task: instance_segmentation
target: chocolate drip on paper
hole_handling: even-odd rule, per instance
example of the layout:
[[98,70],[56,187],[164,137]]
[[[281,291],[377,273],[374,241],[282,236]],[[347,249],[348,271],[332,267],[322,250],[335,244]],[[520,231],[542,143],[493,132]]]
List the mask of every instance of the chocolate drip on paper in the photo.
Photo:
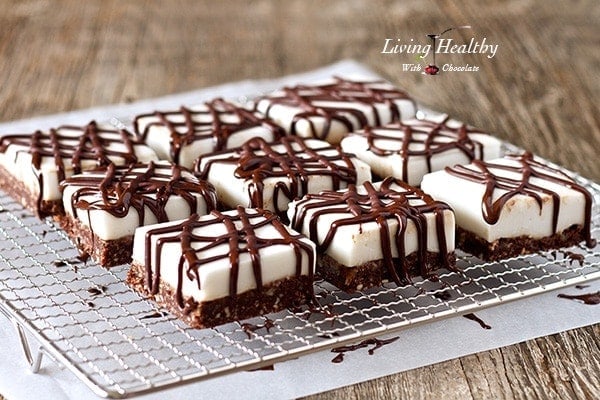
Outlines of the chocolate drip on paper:
[[558,294],[557,297],[562,298],[573,300],[577,300],[582,302],[587,305],[595,305],[600,304],[600,291],[596,291],[598,292],[576,295]]
[[[552,225],[554,233],[558,233],[557,227],[560,210],[560,196],[558,192],[534,182],[533,179],[544,181],[574,190],[582,194],[585,198],[584,233],[587,247],[594,247],[596,242],[591,235],[591,224],[592,196],[585,188],[575,182],[561,171],[535,160],[531,153],[527,152],[521,155],[509,155],[505,157],[518,163],[509,165],[476,160],[469,166],[458,166],[445,168],[446,172],[457,177],[485,185],[485,191],[482,201],[482,213],[486,222],[493,225],[498,222],[502,210],[511,198],[518,195],[528,196],[535,200],[541,212],[543,203],[542,195],[548,195],[552,198],[553,210]],[[499,170],[517,174],[518,178],[501,176],[492,170]],[[496,190],[507,191],[494,201],[494,193]]]
[[[384,81],[355,81],[334,77],[334,83],[323,85],[300,85],[282,88],[282,94],[274,94],[266,96],[258,100],[257,105],[262,100],[269,101],[268,106],[264,112],[267,117],[271,117],[271,109],[276,105],[280,105],[297,108],[303,110],[294,116],[289,131],[292,135],[297,134],[297,124],[301,121],[306,121],[309,125],[312,136],[326,141],[334,121],[342,124],[348,132],[365,127],[370,122],[364,112],[356,107],[357,104],[370,109],[374,119],[374,125],[401,120],[400,109],[396,101],[403,100],[414,102],[407,94]],[[313,119],[317,118],[324,123],[321,128],[317,128]],[[384,120],[382,116],[382,109],[386,110],[390,116]],[[322,104],[329,101],[335,104]]]
[[278,144],[270,144],[261,138],[255,138],[248,141],[228,157],[209,159],[204,167],[200,169],[201,159],[197,164],[196,170],[202,179],[207,179],[213,164],[218,163],[236,164],[235,177],[251,181],[248,189],[250,201],[249,207],[264,208],[264,181],[268,178],[279,178],[279,182],[275,185],[272,202],[276,213],[283,218],[288,208],[279,209],[279,200],[281,196],[290,201],[301,197],[309,191],[308,186],[312,177],[322,176],[331,177],[332,190],[338,190],[356,182],[357,172],[349,156],[343,153],[336,147],[330,145],[313,149],[310,145],[310,141],[306,142],[298,137],[289,136],[282,138]]
[[147,164],[137,164],[126,167],[118,167],[112,164],[103,170],[88,171],[70,178],[63,182],[62,187],[77,187],[71,198],[71,206],[75,214],[80,210],[88,211],[88,220],[90,211],[95,210],[102,210],[118,218],[123,218],[128,215],[131,207],[137,211],[139,227],[143,225],[147,208],[155,215],[158,222],[164,222],[169,221],[165,207],[172,196],[179,196],[188,204],[191,215],[197,212],[197,197],[193,194],[200,194],[206,203],[207,211],[216,210],[216,196],[214,188],[207,182],[197,179],[191,172],[184,168],[170,163],[162,162],[157,163],[151,162]]
[[[94,167],[108,166],[114,162],[126,165],[137,162],[134,146],[141,145],[130,132],[123,130],[116,130],[100,128],[94,120],[85,126],[62,126],[47,132],[37,131],[32,134],[13,134],[0,137],[0,152],[4,153],[10,145],[24,146],[22,150],[17,151],[15,158],[21,153],[30,153],[33,167],[37,176],[39,187],[39,195],[37,201],[37,210],[41,210],[44,188],[43,174],[40,169],[45,158],[51,158],[58,173],[58,182],[63,181],[67,176],[67,171],[71,169],[75,175],[83,170],[83,161],[92,161]],[[114,144],[125,145],[125,150],[116,150]]]
[[[241,254],[249,253],[257,290],[263,291],[261,250],[276,245],[290,246],[294,250],[295,258],[295,275],[299,277],[302,273],[303,258],[308,257],[308,277],[312,280],[313,276],[314,254],[311,245],[301,240],[303,236],[289,231],[281,221],[271,212],[259,210],[248,210],[238,206],[234,215],[213,211],[208,218],[199,219],[197,215],[193,215],[186,220],[174,225],[154,228],[148,231],[145,238],[145,254],[146,284],[151,294],[158,294],[161,277],[161,254],[163,246],[169,243],[178,243],[181,247],[181,257],[177,260],[178,278],[175,296],[179,307],[184,307],[182,288],[184,276],[197,284],[198,289],[201,289],[200,270],[204,265],[223,260],[228,262],[230,279],[229,295],[234,297],[237,293],[240,258]],[[275,238],[264,238],[257,234],[257,230],[269,225],[276,230],[279,236]],[[227,230],[224,234],[211,235],[211,227]],[[215,254],[215,249],[224,246],[225,251]],[[154,236],[158,236],[156,242],[152,241]],[[213,255],[207,256],[207,251]]]
[[[193,142],[208,139],[213,139],[212,152],[228,149],[228,141],[231,136],[242,131],[257,127],[261,127],[271,132],[275,140],[285,135],[285,131],[273,122],[242,107],[218,98],[204,104],[206,110],[193,110],[182,106],[178,111],[163,112],[157,111],[153,113],[140,115],[135,118],[134,125],[135,132],[145,140],[152,127],[166,127],[170,133],[171,152],[170,156],[175,163],[179,164],[180,155],[182,147],[189,145]],[[150,123],[142,130],[140,126],[140,118],[156,117],[157,121]]]
[[[296,203],[295,211],[290,224],[293,230],[301,230],[310,211],[309,228],[309,238],[316,243],[319,252],[325,253],[334,239],[338,229],[344,226],[359,225],[374,222],[378,224],[383,263],[394,283],[401,284],[410,281],[408,269],[404,261],[406,256],[405,237],[408,222],[412,221],[416,228],[418,244],[417,254],[422,276],[427,278],[427,268],[425,264],[427,248],[427,223],[425,213],[434,213],[440,261],[449,269],[453,268],[449,261],[443,212],[451,208],[444,203],[436,201],[422,191],[394,178],[386,178],[377,191],[371,182],[364,182],[365,194],[358,193],[355,185],[350,185],[347,191],[338,192],[332,191],[325,191],[318,194],[309,194]],[[325,237],[320,240],[318,234],[319,219],[327,214],[350,214],[350,216],[339,219],[333,224]],[[395,220],[399,226],[395,232],[389,228],[389,222]],[[393,249],[397,249],[397,256],[393,257]],[[393,185],[400,188],[394,190]]]
[[344,359],[344,355],[346,352],[353,351],[371,346],[368,350],[368,355],[373,355],[376,350],[386,345],[394,342],[400,338],[397,336],[387,339],[380,339],[376,338],[368,339],[364,340],[357,344],[344,346],[339,347],[331,349],[331,352],[337,353],[337,356],[332,359],[331,362],[336,363],[341,363]]
[[492,329],[492,327],[483,321],[483,320],[473,313],[469,313],[462,316],[467,319],[478,323],[481,327],[482,328],[487,330]]
[[[483,144],[472,139],[469,135],[476,133],[482,134],[485,133],[463,124],[458,127],[452,127],[448,125],[449,117],[446,117],[443,121],[437,122],[430,120],[410,120],[410,123],[400,121],[383,126],[367,127],[362,131],[350,134],[366,137],[368,144],[368,149],[378,156],[387,156],[398,154],[402,157],[402,177],[403,181],[408,181],[408,166],[410,158],[423,156],[426,160],[428,172],[432,172],[431,160],[433,156],[450,150],[457,149],[466,156],[469,161],[483,158]],[[400,143],[399,149],[390,149],[379,145],[380,141]]]

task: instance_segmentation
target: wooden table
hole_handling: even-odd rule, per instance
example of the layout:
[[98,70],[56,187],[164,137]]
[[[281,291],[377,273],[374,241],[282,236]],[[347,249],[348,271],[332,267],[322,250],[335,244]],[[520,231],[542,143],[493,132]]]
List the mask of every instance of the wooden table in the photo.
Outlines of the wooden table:
[[[471,123],[594,180],[600,180],[600,120],[597,103],[600,98],[600,38],[598,28],[600,5],[597,1],[557,2],[535,1],[465,2],[460,6],[444,1],[423,0],[397,1],[299,1],[273,2],[262,0],[247,2],[181,1],[165,3],[146,1],[0,1],[0,120],[4,121],[111,103],[133,101],[248,78],[269,78],[315,68],[345,58],[355,58],[404,88],[423,103]],[[600,327],[596,325],[465,357],[313,396],[313,398],[540,398],[600,398]],[[467,23],[473,28],[451,32],[448,37],[463,42],[474,36],[500,45],[493,59],[482,55],[439,55],[437,64],[478,65],[479,72],[452,72],[433,77],[403,70],[402,64],[414,62],[415,54],[382,54],[385,39],[423,42],[424,35]]]

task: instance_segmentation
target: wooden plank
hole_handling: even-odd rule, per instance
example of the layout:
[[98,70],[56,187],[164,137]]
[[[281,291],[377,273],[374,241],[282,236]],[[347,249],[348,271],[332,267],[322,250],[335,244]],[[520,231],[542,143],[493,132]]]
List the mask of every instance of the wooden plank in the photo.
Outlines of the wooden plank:
[[587,399],[600,398],[600,384],[598,377],[600,354],[600,324],[529,341],[515,345],[489,351],[393,375],[328,392],[306,397],[305,400],[330,399],[395,398],[474,399],[529,399],[534,398]]

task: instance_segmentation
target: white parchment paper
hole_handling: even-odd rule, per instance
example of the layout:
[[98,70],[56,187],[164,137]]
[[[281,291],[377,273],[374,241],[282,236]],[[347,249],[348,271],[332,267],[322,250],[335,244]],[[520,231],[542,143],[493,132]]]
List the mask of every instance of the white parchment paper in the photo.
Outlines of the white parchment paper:
[[[493,328],[486,331],[476,323],[461,317],[450,318],[407,329],[395,334],[399,339],[369,355],[366,348],[347,353],[343,362],[338,364],[330,362],[336,354],[324,351],[275,365],[273,371],[241,372],[135,398],[146,400],[162,400],[200,398],[249,398],[272,399],[291,398],[309,395],[478,352],[492,349],[600,322],[600,306],[592,306],[566,299],[557,298],[558,293],[581,294],[600,290],[600,280],[596,280],[584,289],[566,288],[478,311],[477,315]],[[347,60],[310,72],[270,80],[244,81],[127,104],[120,104],[10,122],[0,123],[0,133],[24,132],[66,124],[83,124],[92,119],[107,121],[113,117],[126,121],[136,114],[150,111],[200,103],[218,96],[233,99],[238,99],[275,89],[283,85],[316,80],[339,74],[376,75],[363,65]],[[70,372],[47,358],[43,361],[41,371],[37,374],[31,373],[22,353],[16,333],[9,321],[0,315],[0,393],[10,400],[23,399],[92,399],[97,397]]]

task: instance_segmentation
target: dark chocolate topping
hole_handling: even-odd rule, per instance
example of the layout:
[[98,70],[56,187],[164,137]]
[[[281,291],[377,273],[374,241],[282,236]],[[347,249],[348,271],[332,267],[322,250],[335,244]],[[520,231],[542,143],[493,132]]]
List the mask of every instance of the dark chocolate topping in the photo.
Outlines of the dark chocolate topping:
[[[560,209],[560,195],[556,192],[532,181],[533,178],[563,186],[581,193],[585,198],[585,210],[584,233],[586,237],[586,243],[588,247],[595,247],[595,241],[591,235],[591,224],[592,196],[585,188],[578,184],[563,172],[536,160],[531,153],[527,152],[521,155],[507,155],[506,158],[516,161],[518,165],[508,165],[477,160],[468,166],[446,167],[446,172],[457,177],[485,185],[486,189],[482,201],[482,213],[485,220],[488,224],[494,224],[498,222],[502,210],[508,201],[516,195],[522,195],[531,197],[537,202],[541,213],[543,203],[542,194],[551,196],[553,203],[553,232],[558,233],[557,228]],[[510,178],[497,175],[493,170],[507,171],[518,174],[519,178]],[[494,194],[496,190],[507,191],[494,201]]]
[[85,171],[66,180],[62,183],[61,187],[77,187],[71,199],[71,206],[73,210],[103,210],[119,218],[125,217],[132,206],[137,212],[139,226],[143,225],[146,207],[156,216],[158,222],[166,222],[168,218],[165,208],[171,196],[180,196],[189,205],[190,214],[197,213],[197,197],[192,194],[200,194],[205,201],[208,211],[216,209],[216,196],[214,188],[207,182],[197,179],[191,172],[184,168],[167,162],[150,163],[146,164],[137,164],[126,167],[117,167],[112,164],[105,168],[92,171]]
[[[291,225],[293,229],[300,231],[310,210],[314,210],[308,222],[310,239],[318,245],[318,251],[325,253],[333,240],[338,229],[343,226],[364,224],[370,222],[376,222],[379,228],[380,240],[384,264],[395,283],[400,284],[409,281],[409,272],[405,265],[404,260],[407,255],[405,249],[405,234],[409,219],[413,222],[417,230],[418,242],[417,254],[420,262],[422,276],[427,277],[425,262],[427,249],[427,223],[425,213],[435,213],[436,229],[440,259],[447,268],[453,268],[448,259],[448,247],[444,223],[444,211],[451,208],[443,202],[435,201],[422,191],[394,178],[386,178],[377,191],[371,182],[364,182],[365,194],[358,193],[355,185],[350,185],[347,191],[325,191],[318,194],[310,194],[297,202],[294,214],[291,219]],[[340,219],[333,223],[324,239],[319,240],[317,226],[321,215],[351,213],[349,217]],[[398,228],[393,236],[390,232],[389,223],[392,219],[398,222]],[[393,248],[397,248],[398,256],[393,258]],[[404,191],[393,189],[394,185],[399,186]],[[402,274],[398,275],[398,269]]]
[[339,148],[328,145],[320,148],[312,148],[303,140],[297,137],[288,136],[281,139],[278,144],[269,144],[261,138],[255,138],[250,140],[237,150],[231,152],[230,157],[209,159],[204,167],[200,170],[202,158],[197,162],[196,171],[202,179],[207,179],[213,164],[218,163],[233,164],[237,166],[235,173],[236,177],[252,181],[248,188],[251,207],[264,208],[264,198],[263,193],[265,178],[279,178],[280,182],[275,185],[273,196],[273,205],[278,216],[284,216],[287,208],[279,209],[278,203],[280,196],[293,200],[301,197],[308,192],[309,182],[312,176],[327,176],[332,179],[332,190],[338,190],[356,182],[357,173],[350,157],[341,152]]
[[[415,119],[404,122],[400,121],[380,127],[367,127],[362,131],[350,134],[364,136],[368,142],[368,149],[378,156],[387,156],[398,154],[402,157],[402,180],[408,181],[408,166],[410,157],[425,156],[427,163],[428,172],[432,172],[431,160],[434,155],[454,149],[461,151],[470,160],[483,158],[483,144],[472,139],[469,135],[475,133],[485,133],[463,124],[457,127],[448,125],[449,117],[439,122],[424,119],[420,120]],[[400,143],[397,150],[378,146],[379,141],[394,142]]]
[[[275,140],[285,135],[285,131],[280,127],[269,120],[239,106],[219,98],[205,103],[206,110],[194,110],[184,107],[176,111],[164,112],[156,112],[137,116],[134,121],[134,130],[145,140],[150,130],[155,126],[165,127],[170,131],[171,149],[171,156],[174,163],[179,163],[179,158],[182,147],[197,141],[212,138],[213,142],[212,151],[220,151],[228,148],[227,144],[229,137],[238,132],[257,127],[261,127],[271,132]],[[149,124],[142,130],[140,126],[140,118],[156,117],[157,121]],[[235,116],[235,122],[231,122],[231,116]],[[184,120],[174,119],[183,116]]]
[[[262,279],[261,250],[274,245],[290,246],[294,250],[296,261],[295,270],[296,276],[301,276],[304,252],[308,258],[309,279],[313,278],[313,267],[315,260],[313,249],[310,244],[302,241],[303,235],[290,232],[274,214],[263,210],[249,210],[238,206],[236,214],[213,211],[210,218],[199,219],[197,214],[177,224],[154,228],[148,231],[145,238],[145,252],[146,284],[151,294],[158,293],[162,268],[175,267],[170,265],[162,266],[160,260],[160,254],[164,245],[168,243],[181,243],[181,257],[177,262],[178,274],[178,282],[176,290],[176,299],[179,306],[184,307],[182,288],[184,274],[189,279],[194,281],[201,290],[199,269],[204,265],[221,260],[229,260],[230,276],[229,294],[234,297],[237,293],[240,255],[246,252],[250,255],[255,282],[259,291],[263,289]],[[266,226],[272,226],[280,235],[276,238],[265,238],[257,235],[256,230]],[[197,228],[203,228],[220,225],[226,227],[226,233],[219,235],[210,235],[210,229],[197,232]],[[225,244],[225,251],[208,257],[204,253],[213,249]],[[154,243],[152,238],[157,235],[161,236]]]
[[[384,81],[354,81],[336,77],[333,83],[324,85],[299,85],[292,87],[284,87],[280,93],[268,95],[257,101],[257,105],[262,101],[268,101],[268,105],[264,113],[269,118],[273,105],[281,105],[298,108],[302,110],[294,116],[291,126],[287,128],[291,134],[296,134],[298,121],[308,121],[312,136],[321,139],[326,139],[330,132],[333,120],[345,125],[348,132],[367,126],[369,122],[364,112],[355,108],[356,104],[360,104],[371,109],[374,119],[374,125],[380,125],[401,119],[400,108],[396,101],[405,100],[415,103],[407,94]],[[383,105],[389,112],[391,118],[382,118],[381,111],[376,105]],[[324,120],[323,128],[317,129],[313,120],[313,116]],[[323,105],[322,102],[334,102],[336,105]],[[354,103],[354,108],[350,105],[343,103]]]
[[[66,170],[70,166],[75,174],[82,172],[82,162],[86,160],[95,162],[95,167],[106,166],[114,162],[126,165],[138,162],[134,148],[135,145],[141,145],[130,132],[123,130],[116,130],[100,128],[94,120],[85,126],[62,126],[47,132],[37,131],[32,134],[11,134],[0,137],[0,152],[5,152],[10,145],[24,146],[26,149],[16,153],[27,152],[32,155],[32,164],[36,172],[40,189],[38,200],[38,211],[41,205],[44,181],[40,169],[44,158],[52,158],[57,169],[59,182],[66,178]],[[116,143],[124,144],[127,151],[121,151],[109,147]]]

